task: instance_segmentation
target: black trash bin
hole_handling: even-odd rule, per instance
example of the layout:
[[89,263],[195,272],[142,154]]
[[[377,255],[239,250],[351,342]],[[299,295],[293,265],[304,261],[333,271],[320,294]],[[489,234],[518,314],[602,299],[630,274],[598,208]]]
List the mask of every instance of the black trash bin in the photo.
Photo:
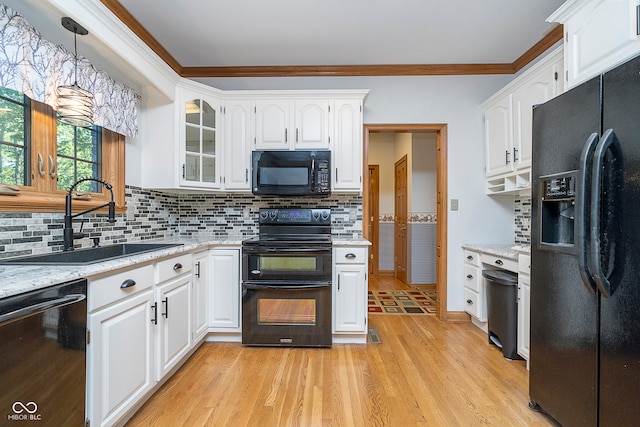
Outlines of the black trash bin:
[[517,353],[517,274],[508,271],[500,270],[482,270],[483,277],[487,279],[487,307],[488,329],[488,338],[489,342],[501,348],[505,358],[512,360],[518,360],[522,359]]

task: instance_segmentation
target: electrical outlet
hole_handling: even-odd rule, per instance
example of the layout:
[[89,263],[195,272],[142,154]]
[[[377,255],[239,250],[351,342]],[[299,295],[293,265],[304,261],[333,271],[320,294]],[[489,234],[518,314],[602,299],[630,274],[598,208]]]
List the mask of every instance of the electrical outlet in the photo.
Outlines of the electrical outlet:
[[249,208],[245,208],[243,212],[244,219],[248,219],[250,216],[250,210]]
[[356,208],[350,208],[349,215],[349,219],[352,220],[356,220],[357,218],[357,212]]
[[458,211],[459,207],[459,200],[457,199],[451,199],[451,211]]

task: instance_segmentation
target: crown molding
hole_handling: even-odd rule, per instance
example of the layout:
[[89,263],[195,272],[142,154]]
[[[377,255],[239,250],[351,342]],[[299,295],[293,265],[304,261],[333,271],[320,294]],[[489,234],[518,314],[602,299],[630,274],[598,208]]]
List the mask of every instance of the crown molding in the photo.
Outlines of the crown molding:
[[563,37],[563,30],[562,25],[557,25],[537,43],[512,63],[482,64],[412,64],[358,65],[302,66],[298,65],[284,66],[231,66],[219,67],[213,66],[183,67],[168,52],[117,0],[99,0],[101,2],[171,68],[183,78],[238,77],[302,77],[371,76],[414,76],[437,75],[474,75],[497,74],[514,74],[532,61]]

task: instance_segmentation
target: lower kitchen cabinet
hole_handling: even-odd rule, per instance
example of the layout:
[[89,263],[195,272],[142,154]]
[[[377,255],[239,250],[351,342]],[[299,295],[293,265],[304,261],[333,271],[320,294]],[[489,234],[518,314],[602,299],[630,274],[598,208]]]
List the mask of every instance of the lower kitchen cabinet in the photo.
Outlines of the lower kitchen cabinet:
[[159,380],[166,374],[187,354],[191,347],[190,308],[191,275],[188,274],[157,287],[157,303],[158,359],[156,379]]
[[334,303],[333,334],[347,333],[359,333],[367,335],[367,293],[368,289],[367,274],[367,249],[363,247],[339,247],[334,249],[333,256],[334,262],[333,293]]
[[480,253],[468,250],[464,250],[464,272],[465,276],[464,285],[465,311],[480,322],[486,322],[487,318],[486,307],[486,294],[484,280],[482,276],[482,266]]
[[517,345],[517,350],[519,355],[528,361],[529,357],[530,327],[530,306],[531,302],[530,297],[530,255],[520,254],[518,264],[518,322]]
[[95,308],[88,317],[88,327],[90,332],[87,349],[87,364],[88,390],[87,413],[92,426],[109,426],[114,424],[134,406],[155,384],[154,370],[155,326],[151,321],[155,315],[153,307],[155,296],[153,288],[152,265],[118,273],[112,276],[89,281],[88,299]]
[[208,258],[209,256],[209,251],[204,251],[194,254],[193,261],[193,278],[191,295],[192,301],[192,343],[197,343],[204,338],[207,332],[208,328],[207,293],[208,285],[210,279]]
[[208,306],[209,312],[209,331],[231,332],[232,329],[240,333],[240,249],[212,249],[209,253],[209,273],[211,276],[209,283]]

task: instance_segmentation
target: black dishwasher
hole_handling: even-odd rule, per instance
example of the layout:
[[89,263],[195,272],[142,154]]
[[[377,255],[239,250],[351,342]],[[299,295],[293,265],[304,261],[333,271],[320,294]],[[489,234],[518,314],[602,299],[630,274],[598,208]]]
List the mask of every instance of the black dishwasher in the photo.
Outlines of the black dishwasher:
[[86,356],[87,282],[84,278],[73,281],[5,298],[0,300],[0,376],[2,383],[0,390],[0,424],[7,426],[37,425],[42,426],[85,426]]

